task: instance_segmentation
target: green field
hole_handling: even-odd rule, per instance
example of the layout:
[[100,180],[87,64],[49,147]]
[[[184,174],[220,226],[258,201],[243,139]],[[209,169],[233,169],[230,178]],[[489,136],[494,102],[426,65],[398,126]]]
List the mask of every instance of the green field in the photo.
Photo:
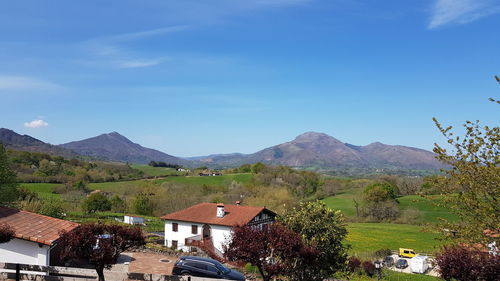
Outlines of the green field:
[[418,226],[403,224],[377,223],[349,223],[347,228],[348,230],[347,243],[351,244],[350,254],[362,257],[370,257],[376,250],[383,249],[387,249],[396,250],[401,247],[413,249],[421,253],[434,253],[443,242],[438,239],[442,236],[436,233],[422,232],[423,228]]
[[440,195],[435,195],[429,196],[425,198],[417,195],[411,195],[398,198],[402,210],[412,208],[418,209],[422,213],[423,221],[430,223],[435,223],[440,221],[440,218],[452,221],[456,220],[456,216],[448,211],[450,210],[443,207],[437,205],[441,199]]
[[184,174],[181,172],[177,172],[176,169],[163,167],[154,167],[147,165],[142,165],[134,164],[133,163],[132,168],[139,170],[145,173],[146,175],[151,176],[164,176],[175,175]]
[[58,194],[53,193],[55,188],[58,186],[62,186],[62,184],[44,183],[21,183],[20,186],[25,188],[33,192],[37,193],[40,198],[45,199],[58,198],[61,196]]
[[[445,208],[436,205],[439,201],[441,197],[437,195],[430,196],[425,198],[417,195],[409,195],[397,198],[401,210],[416,209],[421,212],[423,222],[428,223],[434,223],[439,222],[441,217],[442,219],[453,220],[457,218]],[[362,189],[352,189],[334,196],[328,197],[322,200],[331,208],[342,211],[346,217],[356,217],[356,212],[355,205],[353,199],[357,198],[361,198],[360,194]],[[361,199],[358,199],[358,203],[362,204]]]
[[253,175],[249,174],[225,174],[227,175],[206,177],[198,176],[172,176],[160,179],[159,179],[113,182],[97,183],[92,183],[88,185],[90,189],[96,190],[97,189],[110,192],[117,192],[119,193],[125,189],[132,189],[138,187],[152,185],[160,185],[165,182],[174,182],[189,185],[203,186],[203,184],[211,186],[219,186],[226,187],[230,185],[233,180],[240,183],[246,183],[250,181]]

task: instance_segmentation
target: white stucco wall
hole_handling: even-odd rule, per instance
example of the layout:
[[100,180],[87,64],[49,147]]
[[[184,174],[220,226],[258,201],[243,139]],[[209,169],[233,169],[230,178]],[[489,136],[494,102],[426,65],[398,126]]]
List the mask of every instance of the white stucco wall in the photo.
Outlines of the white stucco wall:
[[222,247],[226,240],[226,239],[230,238],[231,232],[231,227],[227,226],[213,225],[211,225],[212,233],[212,238],[215,249],[216,247],[220,252],[224,252],[223,251]]
[[[165,220],[165,236],[164,245],[168,247],[172,247],[172,240],[178,241],[178,249],[182,249],[184,251],[189,251],[189,247],[185,247],[185,239],[191,237],[198,235],[202,235],[203,229],[204,224],[188,222],[175,221],[171,221]],[[226,237],[230,235],[231,228],[228,226],[210,225],[211,229],[211,233],[212,239],[214,245],[218,250],[222,252],[222,246],[225,241]],[[192,225],[198,225],[198,234],[192,234]],[[172,224],[177,222],[178,226],[178,232],[172,232]]]
[[33,264],[36,265],[49,265],[50,257],[50,247],[46,245],[38,246],[42,244],[15,238],[7,243],[0,244],[0,262],[11,263]]
[[[184,251],[189,251],[189,247],[184,246],[186,238],[192,237],[198,235],[202,235],[202,230],[203,224],[187,222],[174,221],[170,221],[166,220],[165,223],[165,240],[164,245],[168,247],[172,247],[172,241],[174,240],[178,241],[178,249],[182,249]],[[198,234],[192,234],[192,225],[198,225]],[[178,231],[173,233],[172,228],[172,224],[177,222],[178,226]]]

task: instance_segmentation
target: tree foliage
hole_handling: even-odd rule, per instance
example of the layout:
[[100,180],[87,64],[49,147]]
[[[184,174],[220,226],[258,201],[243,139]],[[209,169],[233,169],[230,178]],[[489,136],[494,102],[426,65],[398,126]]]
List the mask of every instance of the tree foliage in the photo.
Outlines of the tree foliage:
[[14,239],[15,232],[11,226],[7,224],[0,224],[0,244],[9,242],[13,237]]
[[104,281],[104,269],[109,269],[115,263],[122,252],[130,248],[141,246],[145,244],[143,233],[139,227],[129,227],[112,224],[93,223],[95,224],[84,224],[71,231],[62,233],[60,240],[62,247],[61,257],[63,260],[78,259],[84,259],[94,266],[99,277],[99,281]]
[[493,255],[479,249],[469,246],[459,245],[445,247],[436,257],[436,261],[439,267],[439,271],[442,278],[446,280],[471,281],[498,281],[500,274],[500,255]]
[[264,281],[270,280],[274,277],[293,274],[299,265],[298,260],[314,260],[318,252],[312,247],[305,246],[299,234],[296,233],[280,224],[274,224],[266,227],[260,228],[256,226],[238,226],[233,228],[231,239],[224,247],[224,256],[230,261],[237,261],[249,263],[257,267]]
[[94,213],[98,211],[107,211],[111,210],[111,203],[105,195],[100,192],[97,192],[90,195],[83,201],[82,206],[83,211],[87,212],[88,213]]
[[138,194],[132,203],[132,209],[135,214],[144,215],[152,215],[154,207],[153,202],[148,194]]
[[452,211],[457,214],[460,219],[457,223],[446,223],[445,227],[458,230],[458,236],[468,241],[482,241],[490,239],[482,234],[484,230],[500,231],[500,145],[500,128],[481,125],[479,121],[466,121],[464,125],[465,133],[463,137],[455,135],[452,131],[452,126],[444,127],[434,118],[435,125],[445,137],[451,148],[449,152],[445,147],[435,144],[434,152],[437,154],[437,158],[451,167],[445,171],[447,176],[442,178],[439,184],[441,192],[449,195],[444,197],[444,204]]
[[376,221],[390,220],[394,220],[398,217],[400,212],[397,200],[396,199],[396,192],[394,186],[388,183],[376,183],[370,185],[366,187],[363,193],[363,215],[368,217]]
[[17,187],[16,173],[11,169],[9,161],[4,146],[0,143],[0,203],[11,202],[17,199],[18,196]]
[[301,203],[299,207],[294,209],[281,218],[282,223],[292,230],[300,234],[306,245],[314,248],[320,253],[313,259],[299,259],[297,262],[298,266],[291,276],[291,280],[324,280],[340,269],[344,268],[347,256],[346,246],[342,243],[347,234],[345,219],[340,211],[335,211],[330,209],[321,201]]

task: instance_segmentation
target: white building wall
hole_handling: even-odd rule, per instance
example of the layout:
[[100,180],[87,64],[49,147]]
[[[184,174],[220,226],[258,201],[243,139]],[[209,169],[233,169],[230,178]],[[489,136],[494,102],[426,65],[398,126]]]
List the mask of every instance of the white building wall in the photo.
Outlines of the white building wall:
[[[50,256],[49,255],[50,251],[50,247],[46,245],[41,244],[33,242],[15,238],[7,243],[0,244],[0,262],[9,263],[16,263],[29,264],[40,265],[44,266],[49,265]],[[41,247],[38,245],[42,245]]]
[[[185,239],[191,237],[198,235],[202,236],[203,228],[204,224],[187,222],[175,221],[171,221],[165,220],[165,236],[164,245],[168,247],[172,247],[172,241],[174,240],[178,241],[178,249],[182,249],[184,251],[189,251],[189,247],[185,246]],[[231,227],[227,226],[214,225],[210,225],[211,229],[211,233],[212,239],[214,245],[218,250],[222,252],[222,246],[225,242],[227,237],[229,237],[231,232]],[[198,234],[192,234],[192,225],[198,225]],[[173,233],[172,228],[172,224],[177,222],[178,226],[178,231]]]
[[231,232],[231,227],[227,226],[214,225],[210,225],[211,227],[213,245],[216,248],[221,252],[223,252],[223,246],[228,238],[230,238]]
[[[174,240],[178,241],[178,249],[182,249],[184,251],[189,251],[189,247],[185,247],[185,239],[191,237],[198,235],[202,235],[202,230],[203,224],[197,223],[186,222],[176,221],[171,221],[165,220],[165,240],[164,245],[168,247],[172,247],[172,241]],[[198,234],[192,234],[192,225],[198,225]],[[172,224],[177,222],[178,226],[178,231],[176,232],[172,231]]]

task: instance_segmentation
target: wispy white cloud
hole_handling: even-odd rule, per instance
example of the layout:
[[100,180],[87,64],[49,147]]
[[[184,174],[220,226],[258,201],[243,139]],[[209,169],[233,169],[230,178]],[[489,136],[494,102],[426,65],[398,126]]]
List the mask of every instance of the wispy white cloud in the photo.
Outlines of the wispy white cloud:
[[137,68],[148,67],[160,64],[161,63],[166,60],[163,58],[157,58],[159,59],[155,59],[143,60],[142,59],[136,60],[128,60],[119,62],[118,65],[119,68]]
[[156,36],[164,34],[177,32],[186,30],[190,28],[190,25],[176,25],[154,29],[146,30],[137,32],[125,33],[101,38],[93,39],[95,40],[111,42],[121,42],[132,41],[142,39],[149,37]]
[[25,76],[0,75],[0,90],[56,90],[64,88],[62,86],[52,82],[33,77]]
[[34,128],[47,127],[49,124],[43,120],[41,119],[37,119],[30,122],[26,122],[25,121],[24,126],[30,128]]
[[436,0],[432,9],[432,13],[430,22],[428,26],[430,30],[444,25],[451,24],[465,24],[479,19],[500,12],[500,5],[498,0]]

